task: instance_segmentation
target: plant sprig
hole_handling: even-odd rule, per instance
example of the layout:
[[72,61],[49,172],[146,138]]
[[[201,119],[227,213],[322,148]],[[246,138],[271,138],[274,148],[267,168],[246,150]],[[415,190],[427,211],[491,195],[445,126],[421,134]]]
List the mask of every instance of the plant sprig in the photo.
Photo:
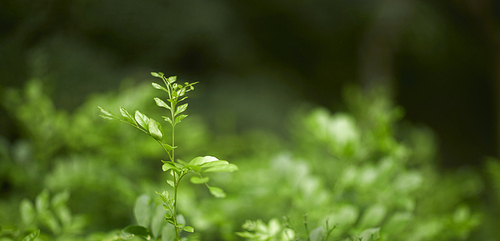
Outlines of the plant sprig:
[[[168,156],[169,160],[167,161],[162,160],[163,165],[162,170],[169,173],[173,178],[166,181],[173,189],[173,197],[168,191],[158,192],[164,208],[168,212],[165,216],[165,220],[174,226],[176,231],[176,240],[180,240],[182,231],[190,232],[194,232],[194,228],[179,221],[179,216],[177,210],[177,205],[178,201],[177,196],[179,184],[182,178],[189,174],[196,174],[189,179],[193,184],[203,184],[207,187],[211,194],[218,198],[224,198],[226,195],[222,189],[208,185],[209,177],[202,176],[204,173],[217,172],[232,172],[238,170],[237,166],[211,156],[196,157],[189,162],[185,162],[175,158],[175,127],[184,119],[189,115],[184,114],[188,107],[188,103],[180,104],[188,98],[187,93],[194,90],[194,85],[199,82],[178,84],[176,76],[166,77],[162,72],[151,72],[152,76],[162,79],[164,86],[153,82],[152,86],[156,89],[166,92],[167,96],[166,102],[157,97],[154,100],[157,106],[167,109],[170,115],[161,117],[171,126],[171,143],[164,142],[165,134],[160,123],[137,110],[133,117],[125,108],[120,107],[121,117],[113,114],[108,110],[98,106],[101,112],[101,117],[108,119],[115,119],[132,126],[149,135],[164,149]],[[141,232],[136,235],[141,237],[147,235],[146,229],[140,228]],[[128,234],[133,229],[127,229]]]

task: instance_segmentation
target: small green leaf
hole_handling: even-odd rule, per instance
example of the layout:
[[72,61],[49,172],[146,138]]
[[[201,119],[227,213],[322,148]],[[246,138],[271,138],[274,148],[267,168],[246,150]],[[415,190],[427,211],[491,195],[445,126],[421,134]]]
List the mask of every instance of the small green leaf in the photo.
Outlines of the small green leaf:
[[217,198],[223,198],[227,195],[225,193],[222,189],[215,187],[208,186],[210,193]]
[[117,117],[113,115],[110,111],[99,106],[98,107],[100,110],[102,114],[100,116],[106,119],[118,119]]
[[190,178],[190,181],[195,184],[200,184],[207,183],[209,181],[209,177],[203,177],[203,178],[196,176],[194,176]]
[[69,199],[69,193],[68,191],[65,191],[58,193],[52,198],[51,203],[52,207],[56,208],[57,207],[64,206],[64,205]]
[[175,82],[177,78],[177,76],[170,76],[172,77],[168,77],[167,82],[171,84]]
[[146,228],[142,226],[136,225],[130,225],[122,230],[123,234],[128,238],[137,237],[141,238],[145,240],[150,240],[152,235],[151,236],[151,232]]
[[188,116],[189,115],[180,115],[176,117],[174,123],[176,125],[180,123],[184,118]]
[[165,147],[165,148],[167,151],[171,151],[176,148],[178,147],[176,146],[172,146],[168,144],[164,143],[161,144]]
[[172,126],[173,124],[172,120],[168,117],[162,116],[166,122],[170,123]]
[[161,72],[151,72],[151,75],[154,77],[161,78],[165,75]]
[[203,171],[204,172],[233,172],[238,170],[238,168],[236,165],[232,164],[221,164],[223,165],[219,165],[213,166]]
[[161,141],[163,137],[163,132],[162,127],[158,122],[151,118],[149,120],[148,127],[150,135],[155,139],[159,141]]
[[38,237],[40,233],[40,230],[37,230],[33,232],[23,238],[22,241],[35,241]]
[[125,108],[121,107],[120,106],[120,111],[125,120],[130,123],[134,125],[136,125],[136,123],[134,119],[131,115]]
[[194,228],[190,226],[187,226],[183,227],[183,230],[187,232],[193,233],[194,232]]
[[36,198],[35,202],[36,206],[36,209],[38,213],[42,213],[47,211],[49,206],[49,194],[47,190],[43,190]]
[[145,129],[146,130],[148,130],[149,122],[149,117],[148,117],[137,110],[135,113],[135,119],[139,125]]
[[188,105],[188,103],[185,103],[185,104],[178,106],[176,110],[174,115],[176,116],[181,113],[185,111],[187,109]]
[[166,172],[167,171],[172,170],[172,169],[177,171],[179,170],[175,165],[174,163],[170,162],[164,162],[163,167],[162,165],[162,170]]
[[162,90],[168,93],[168,90],[162,86],[156,83],[152,83],[152,86],[156,89]]
[[197,166],[200,166],[206,163],[217,161],[219,160],[215,157],[211,156],[205,156],[203,157],[197,157],[193,159],[189,162],[189,164]]
[[22,220],[25,225],[29,225],[30,224],[34,221],[35,217],[35,210],[33,205],[29,200],[25,199],[24,198],[21,202],[20,207],[20,211]]
[[154,98],[155,102],[156,102],[157,106],[165,108],[170,110],[172,108],[168,105],[162,100],[158,98]]
[[175,187],[175,185],[173,181],[169,180],[167,180],[167,182],[171,187]]
[[150,205],[152,200],[151,199],[148,194],[141,194],[136,200],[134,207],[134,215],[138,224],[142,226],[148,226],[150,222],[152,214]]
[[59,234],[61,230],[60,224],[59,223],[53,213],[47,210],[44,211],[38,214],[38,216],[39,220],[55,234]]

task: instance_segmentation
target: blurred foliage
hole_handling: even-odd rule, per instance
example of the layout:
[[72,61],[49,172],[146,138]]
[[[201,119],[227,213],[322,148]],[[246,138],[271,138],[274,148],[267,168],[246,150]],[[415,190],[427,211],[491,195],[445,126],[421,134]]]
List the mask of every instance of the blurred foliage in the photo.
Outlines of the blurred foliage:
[[[436,167],[436,143],[431,130],[403,122],[404,111],[390,102],[383,89],[362,93],[358,88],[350,87],[345,89],[346,110],[333,113],[323,108],[304,106],[296,110],[285,124],[290,130],[289,139],[272,132],[255,130],[226,130],[193,113],[183,122],[184,128],[179,129],[177,155],[186,160],[202,154],[209,154],[227,159],[239,166],[240,172],[209,177],[215,184],[226,189],[227,198],[215,200],[207,197],[211,193],[198,186],[186,184],[179,195],[180,211],[201,235],[201,240],[239,240],[235,234],[247,220],[265,220],[256,222],[271,231],[265,235],[280,235],[293,229],[295,238],[322,237],[327,231],[326,222],[335,227],[330,236],[331,240],[345,240],[368,235],[376,230],[380,240],[474,240],[479,236],[486,240],[494,240],[499,237],[494,225],[480,225],[487,220],[496,221],[496,214],[481,208],[484,182],[474,170],[440,171]],[[77,238],[93,240],[113,239],[118,235],[116,230],[134,223],[133,208],[136,198],[142,193],[154,198],[154,191],[166,186],[159,171],[162,152],[152,140],[138,131],[130,131],[127,126],[101,120],[97,106],[110,107],[122,105],[131,111],[140,108],[157,119],[161,114],[152,100],[155,94],[149,85],[124,86],[116,93],[94,95],[83,105],[71,113],[55,108],[40,80],[33,80],[22,90],[8,90],[1,101],[23,132],[23,137],[11,144],[3,138],[1,143],[0,182],[2,189],[0,212],[0,224],[3,232],[13,225],[19,230],[15,237],[21,237],[41,228],[40,240],[61,240]],[[493,185],[490,208],[498,207],[499,164],[492,160],[487,167]],[[308,214],[308,223],[311,232],[303,230],[303,214]],[[36,226],[25,226],[27,220],[36,220]],[[49,206],[49,193],[55,193]],[[35,199],[35,209],[28,199]],[[287,217],[286,222],[279,222],[283,216]],[[84,214],[72,217],[71,213]]]

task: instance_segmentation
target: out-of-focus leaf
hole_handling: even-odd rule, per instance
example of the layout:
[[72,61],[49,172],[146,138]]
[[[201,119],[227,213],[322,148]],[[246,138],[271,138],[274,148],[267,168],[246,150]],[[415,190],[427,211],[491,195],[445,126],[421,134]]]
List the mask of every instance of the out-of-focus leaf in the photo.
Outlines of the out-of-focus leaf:
[[40,230],[37,230],[24,237],[22,241],[35,241],[38,237],[40,233]]
[[205,177],[201,178],[197,176],[194,176],[190,178],[190,181],[195,184],[200,184],[207,183],[209,181],[209,177]]
[[209,187],[211,186],[208,187],[211,194],[217,198],[222,198],[226,197],[226,195],[224,191],[220,188],[216,187]]
[[134,207],[134,213],[136,220],[138,224],[145,227],[149,226],[152,214],[150,205],[151,203],[151,198],[146,194],[141,194],[136,200]]
[[130,238],[134,237],[138,237],[145,240],[150,240],[152,235],[151,236],[151,232],[146,228],[142,226],[136,225],[130,225],[122,230],[123,233],[125,237]]

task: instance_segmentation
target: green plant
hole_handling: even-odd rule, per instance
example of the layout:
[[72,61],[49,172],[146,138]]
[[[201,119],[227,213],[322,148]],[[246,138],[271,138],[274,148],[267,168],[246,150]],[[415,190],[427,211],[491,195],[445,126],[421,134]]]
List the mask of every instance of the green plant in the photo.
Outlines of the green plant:
[[[162,73],[151,72],[152,76],[159,78],[163,81],[164,86],[156,83],[152,83],[154,88],[166,92],[167,96],[166,102],[159,98],[153,98],[158,106],[169,110],[169,116],[161,116],[170,125],[171,134],[170,143],[164,142],[164,138],[166,134],[160,123],[137,110],[134,117],[124,108],[120,107],[121,117],[116,116],[109,111],[99,106],[102,118],[111,119],[115,119],[132,126],[149,135],[161,146],[168,156],[169,161],[163,161],[162,171],[170,173],[171,178],[166,181],[173,188],[173,193],[167,191],[157,192],[163,204],[163,208],[167,211],[164,216],[165,220],[174,227],[175,233],[175,240],[180,240],[182,231],[193,233],[195,228],[186,225],[183,216],[178,213],[178,191],[181,180],[188,174],[196,174],[189,179],[193,184],[203,184],[207,187],[211,194],[218,198],[226,197],[224,191],[220,188],[208,185],[209,177],[202,174],[214,172],[232,172],[238,170],[237,166],[211,156],[196,157],[189,162],[185,162],[176,158],[175,151],[177,147],[175,144],[175,133],[176,127],[180,122],[188,116],[184,114],[188,106],[188,103],[180,104],[188,98],[186,94],[194,89],[194,85],[198,82],[180,84],[176,83],[177,76],[167,77]],[[146,239],[155,238],[159,238],[160,234],[152,234],[146,227],[137,225],[127,227],[123,230],[127,237],[132,237],[137,236]],[[139,214],[139,219],[146,219],[149,217],[147,213]]]
[[6,225],[0,226],[0,240],[5,241],[17,240],[30,241],[39,238],[42,240],[57,240],[61,241],[80,240],[78,237],[86,223],[86,221],[82,215],[73,215],[66,204],[70,196],[68,191],[59,192],[51,198],[48,190],[44,190],[36,196],[35,203],[25,198],[20,202],[19,209],[21,221],[18,225]]

